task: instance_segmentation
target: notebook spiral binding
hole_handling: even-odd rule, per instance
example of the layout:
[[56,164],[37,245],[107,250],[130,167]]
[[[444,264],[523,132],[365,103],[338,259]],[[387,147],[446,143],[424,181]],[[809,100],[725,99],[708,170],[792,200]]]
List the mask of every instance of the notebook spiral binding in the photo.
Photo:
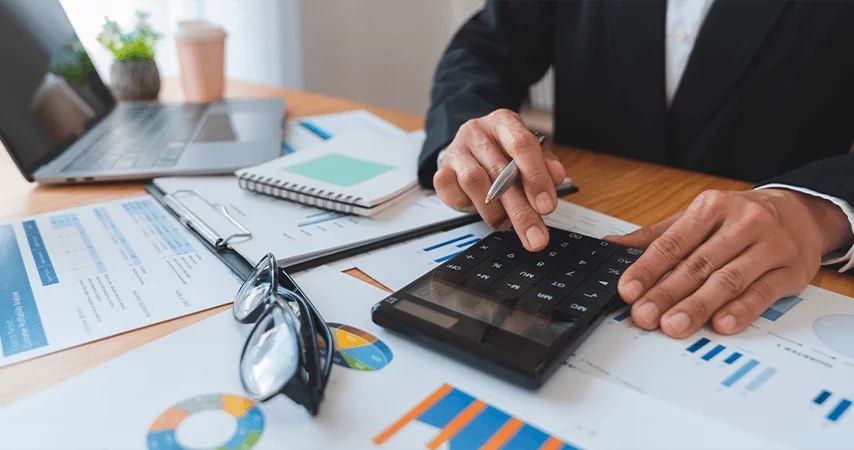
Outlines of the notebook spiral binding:
[[358,203],[363,198],[305,186],[255,174],[244,173],[237,178],[240,187],[251,191],[285,200],[323,209],[352,214],[359,205]]

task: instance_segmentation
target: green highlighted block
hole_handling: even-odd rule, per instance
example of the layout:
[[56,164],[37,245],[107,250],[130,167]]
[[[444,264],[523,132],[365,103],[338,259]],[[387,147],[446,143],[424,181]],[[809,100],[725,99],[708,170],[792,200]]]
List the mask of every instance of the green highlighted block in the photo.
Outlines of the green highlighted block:
[[392,166],[359,159],[339,154],[331,153],[326,155],[291,166],[282,168],[283,171],[293,173],[317,180],[343,187],[349,187],[372,179],[395,168]]

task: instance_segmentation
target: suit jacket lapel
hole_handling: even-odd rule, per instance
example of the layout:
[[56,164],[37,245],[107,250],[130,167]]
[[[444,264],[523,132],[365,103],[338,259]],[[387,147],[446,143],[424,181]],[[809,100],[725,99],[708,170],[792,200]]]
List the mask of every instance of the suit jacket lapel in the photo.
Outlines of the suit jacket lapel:
[[667,109],[665,94],[664,45],[666,14],[666,0],[624,1],[607,1],[600,3],[604,10],[607,23],[608,57],[613,77],[618,80],[615,98],[619,98],[619,109],[614,113],[622,116],[637,136],[644,136],[643,142],[637,142],[632,146],[624,146],[620,152],[625,156],[662,162],[665,151],[665,128]]
[[674,156],[685,151],[700,132],[716,109],[733,91],[737,81],[780,15],[789,4],[784,1],[732,1],[716,0],[710,9],[698,36],[668,114],[669,153]]

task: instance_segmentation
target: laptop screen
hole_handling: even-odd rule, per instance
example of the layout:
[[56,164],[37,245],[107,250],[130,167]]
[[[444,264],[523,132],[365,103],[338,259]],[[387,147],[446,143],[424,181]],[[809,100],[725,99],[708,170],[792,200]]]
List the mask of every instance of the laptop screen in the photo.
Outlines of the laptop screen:
[[79,41],[70,22],[58,1],[54,0],[25,1],[17,0],[0,0],[0,76],[0,138],[24,175],[29,178],[38,167],[58,155],[112,108],[115,102]]

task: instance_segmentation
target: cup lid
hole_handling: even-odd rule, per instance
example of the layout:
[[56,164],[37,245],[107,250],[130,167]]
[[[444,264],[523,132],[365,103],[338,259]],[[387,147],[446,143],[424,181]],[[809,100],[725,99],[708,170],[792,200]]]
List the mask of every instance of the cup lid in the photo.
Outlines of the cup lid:
[[178,22],[178,30],[175,35],[175,40],[217,40],[224,39],[227,34],[223,28],[204,20],[187,20]]

